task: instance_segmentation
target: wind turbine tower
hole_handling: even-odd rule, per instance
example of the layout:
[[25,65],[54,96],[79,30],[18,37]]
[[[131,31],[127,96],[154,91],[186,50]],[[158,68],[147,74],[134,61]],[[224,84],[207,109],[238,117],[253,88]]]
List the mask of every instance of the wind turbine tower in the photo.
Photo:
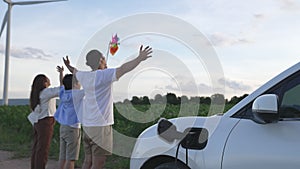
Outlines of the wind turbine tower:
[[13,6],[16,5],[29,5],[54,2],[63,1],[67,1],[65,0],[40,1],[29,1],[13,2],[10,0],[3,0],[8,6],[8,8],[4,17],[1,28],[0,37],[1,39],[1,36],[5,26],[6,26],[6,38],[5,57],[5,61],[4,78],[3,97],[3,105],[8,105],[8,85],[9,67],[10,47],[10,36],[11,18],[11,11]]

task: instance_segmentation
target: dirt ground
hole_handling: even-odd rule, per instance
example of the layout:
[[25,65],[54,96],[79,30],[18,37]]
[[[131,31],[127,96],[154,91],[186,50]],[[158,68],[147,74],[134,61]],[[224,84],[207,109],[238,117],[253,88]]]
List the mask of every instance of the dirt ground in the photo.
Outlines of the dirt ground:
[[[0,169],[30,169],[30,158],[14,159],[13,156],[13,152],[4,151],[0,150]],[[46,168],[47,169],[57,169],[58,167],[58,162],[54,160],[48,160],[48,162]]]

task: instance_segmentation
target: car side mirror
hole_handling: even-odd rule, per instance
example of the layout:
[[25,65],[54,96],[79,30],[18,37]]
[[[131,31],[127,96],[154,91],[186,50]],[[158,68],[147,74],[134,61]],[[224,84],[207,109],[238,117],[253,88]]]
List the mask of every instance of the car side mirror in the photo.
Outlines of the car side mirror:
[[266,95],[262,95],[255,99],[252,106],[253,117],[253,121],[254,121],[260,124],[274,123],[278,121],[279,120],[278,105],[278,96],[274,94],[264,94]]

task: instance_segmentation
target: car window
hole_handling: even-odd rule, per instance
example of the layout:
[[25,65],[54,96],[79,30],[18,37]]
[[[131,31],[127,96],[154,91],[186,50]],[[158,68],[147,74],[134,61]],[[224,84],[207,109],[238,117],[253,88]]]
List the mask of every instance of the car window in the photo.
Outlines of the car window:
[[[282,119],[289,118],[300,118],[300,71],[297,72],[276,85],[264,93],[262,94],[276,94],[279,98],[279,109],[280,118]],[[232,116],[234,118],[252,119],[253,115],[252,110],[252,105],[253,101],[252,101],[243,108]]]
[[299,118],[300,116],[300,80],[299,76],[288,83],[283,90],[283,93],[280,106],[279,108],[279,112],[280,118]]

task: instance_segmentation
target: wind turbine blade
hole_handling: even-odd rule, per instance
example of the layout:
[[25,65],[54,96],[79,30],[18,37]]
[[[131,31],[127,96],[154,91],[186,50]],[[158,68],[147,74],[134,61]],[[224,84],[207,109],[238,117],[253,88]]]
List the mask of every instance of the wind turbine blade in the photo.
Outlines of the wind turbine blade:
[[4,16],[1,28],[0,37],[1,38],[2,33],[7,22],[8,17],[7,19],[8,15],[8,11],[6,11],[5,16]]
[[5,2],[9,4],[11,3],[11,0],[2,0]]
[[13,2],[13,5],[28,5],[37,4],[46,3],[55,2],[64,1],[68,1],[66,0],[54,0],[50,1],[52,0],[48,0],[46,1],[25,1],[17,2]]

